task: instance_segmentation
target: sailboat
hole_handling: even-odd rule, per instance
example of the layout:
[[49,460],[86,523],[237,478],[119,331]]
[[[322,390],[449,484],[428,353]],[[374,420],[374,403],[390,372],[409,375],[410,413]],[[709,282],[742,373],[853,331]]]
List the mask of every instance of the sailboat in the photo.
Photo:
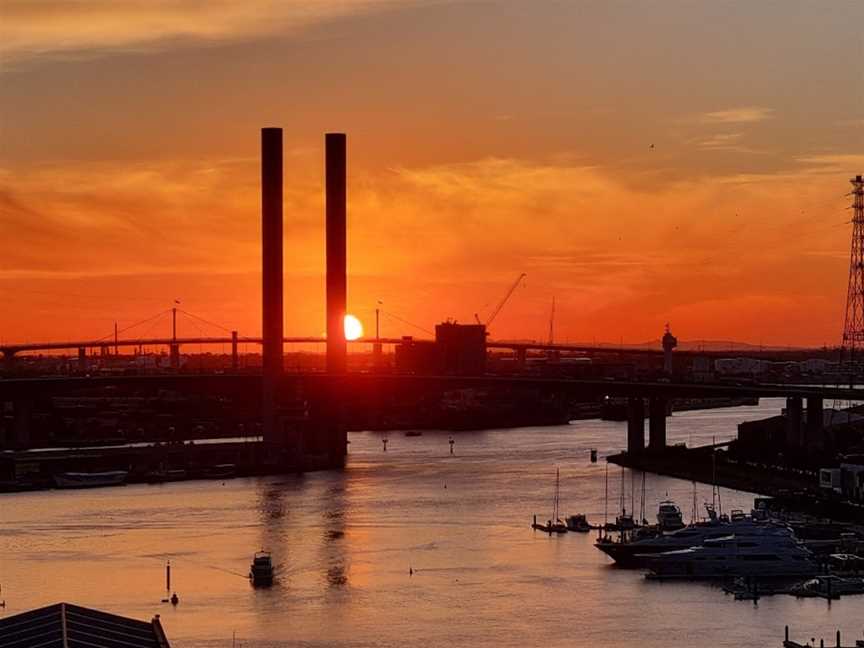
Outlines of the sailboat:
[[546,525],[537,523],[537,517],[535,514],[532,528],[536,530],[540,530],[550,534],[555,533],[562,534],[568,532],[568,527],[560,518],[559,508],[560,490],[560,470],[556,467],[556,478],[553,502],[553,511],[552,518],[546,521]]

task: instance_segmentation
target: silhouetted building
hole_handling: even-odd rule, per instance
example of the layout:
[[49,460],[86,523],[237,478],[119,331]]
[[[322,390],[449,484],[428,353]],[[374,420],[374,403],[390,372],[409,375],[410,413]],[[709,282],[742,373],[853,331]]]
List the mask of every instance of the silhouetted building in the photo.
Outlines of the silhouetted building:
[[409,336],[405,336],[395,349],[395,368],[397,372],[402,373],[432,375],[441,372],[441,358],[437,344],[432,341],[418,341]]
[[465,375],[483,375],[486,371],[486,326],[482,324],[465,325],[451,322],[435,325],[436,343],[442,358],[442,370],[444,374]]
[[486,373],[486,326],[481,324],[465,325],[450,322],[446,322],[435,326],[436,341],[417,341],[410,337],[404,337],[401,343],[395,348],[395,365],[398,372],[415,374],[482,375]]

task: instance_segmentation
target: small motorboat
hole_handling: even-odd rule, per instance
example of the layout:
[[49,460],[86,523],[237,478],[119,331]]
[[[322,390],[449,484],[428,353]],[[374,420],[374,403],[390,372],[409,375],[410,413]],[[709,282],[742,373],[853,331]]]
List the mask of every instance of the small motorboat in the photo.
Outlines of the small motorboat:
[[576,514],[565,517],[565,523],[569,531],[584,533],[591,531],[592,527],[584,514]]
[[255,553],[250,569],[250,576],[253,586],[269,586],[273,584],[274,571],[270,552],[261,551]]
[[829,599],[838,599],[843,595],[864,593],[864,577],[842,577],[834,575],[819,575],[794,586],[790,589],[791,593],[797,597],[819,597]]
[[407,437],[417,437],[422,436],[422,431],[418,430],[408,430],[403,434]]
[[128,476],[128,471],[119,470],[117,471],[95,472],[66,472],[57,474],[53,476],[54,481],[57,487],[62,489],[85,488],[89,488],[120,485],[125,483]]

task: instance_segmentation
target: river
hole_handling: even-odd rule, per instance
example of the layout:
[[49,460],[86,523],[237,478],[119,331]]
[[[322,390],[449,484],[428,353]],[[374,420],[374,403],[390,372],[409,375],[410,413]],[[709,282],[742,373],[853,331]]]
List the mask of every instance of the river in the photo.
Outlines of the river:
[[[143,485],[85,491],[53,491],[0,495],[0,582],[6,615],[64,600],[145,620],[158,613],[174,648],[203,648],[237,646],[249,648],[435,646],[614,646],[667,647],[673,642],[689,646],[779,646],[787,623],[795,638],[832,637],[839,628],[850,642],[864,630],[864,597],[846,597],[836,602],[780,596],[763,598],[757,603],[735,601],[711,584],[647,582],[639,572],[610,568],[609,560],[592,546],[595,534],[548,537],[529,528],[533,512],[544,521],[550,514],[556,466],[560,469],[563,512],[585,512],[593,523],[603,521],[606,463],[601,459],[624,445],[625,423],[590,420],[563,426],[453,434],[455,454],[450,455],[447,432],[425,432],[418,438],[390,432],[387,452],[383,452],[382,433],[352,432],[346,470],[300,475]],[[779,413],[781,400],[766,399],[758,406],[680,413],[669,419],[669,441],[699,444],[733,438],[737,422]],[[646,508],[652,520],[659,500],[670,497],[690,516],[694,500],[692,483],[648,474]],[[271,589],[252,589],[246,577],[253,551],[270,549],[281,573]],[[723,509],[751,509],[752,494],[723,490]],[[624,471],[625,501],[639,507],[641,478]],[[617,508],[623,471],[609,466],[610,514]],[[165,602],[165,560],[172,563],[172,586],[181,600],[175,608]],[[698,504],[711,499],[710,486],[696,486]],[[589,448],[599,448],[601,462],[590,464]]]

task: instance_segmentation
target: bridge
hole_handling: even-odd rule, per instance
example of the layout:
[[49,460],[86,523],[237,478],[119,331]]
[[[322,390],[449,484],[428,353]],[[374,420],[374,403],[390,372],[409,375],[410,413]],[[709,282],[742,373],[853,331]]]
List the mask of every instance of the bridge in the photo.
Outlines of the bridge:
[[[170,389],[191,394],[244,399],[244,404],[254,403],[255,416],[262,426],[265,443],[261,450],[265,460],[275,453],[302,455],[304,449],[286,423],[286,410],[299,391],[310,404],[308,413],[317,431],[308,438],[330,458],[324,465],[339,466],[345,451],[346,429],[353,408],[370,407],[397,393],[467,389],[530,390],[541,393],[562,394],[586,402],[607,396],[627,399],[627,448],[630,453],[644,453],[646,412],[649,431],[648,449],[658,450],[666,446],[666,421],[668,400],[678,397],[747,396],[787,398],[790,425],[800,426],[807,403],[807,436],[820,434],[824,399],[864,400],[864,390],[785,385],[721,384],[545,378],[518,374],[506,376],[482,375],[485,369],[469,372],[475,375],[431,375],[368,373],[349,373],[344,325],[347,303],[347,226],[346,135],[332,132],[325,136],[326,337],[288,337],[284,336],[283,192],[282,131],[278,128],[263,128],[261,133],[262,301],[262,337],[246,337],[220,326],[229,335],[177,337],[175,308],[171,309],[175,319],[171,337],[119,339],[116,327],[113,338],[37,343],[5,344],[0,349],[8,366],[21,353],[76,350],[83,369],[89,348],[108,355],[112,348],[167,346],[173,368],[178,368],[182,345],[231,345],[232,373],[225,375],[182,375],[177,372],[145,376],[0,379],[0,402],[6,419],[11,418],[16,448],[27,448],[27,434],[36,403],[47,398],[113,391],[163,393]],[[484,350],[512,351],[521,362],[530,351],[586,354],[618,354],[658,356],[671,350],[636,348],[487,340],[485,326],[480,324],[470,333],[481,358]],[[284,344],[326,344],[326,372],[294,374],[284,373]],[[262,368],[260,376],[237,374],[239,344],[261,344]],[[410,338],[376,338],[359,338],[351,344],[397,345]],[[716,355],[727,352],[678,351],[678,354]],[[773,350],[757,354],[764,358],[781,355]]]
[[[8,364],[18,354],[76,350],[80,359],[84,359],[88,350],[99,349],[105,356],[113,349],[125,348],[166,347],[171,353],[178,354],[182,346],[220,346],[231,345],[232,365],[236,370],[240,344],[264,345],[263,337],[240,336],[234,330],[231,336],[199,336],[102,339],[17,343],[0,345],[0,352]],[[641,355],[658,357],[664,355],[662,349],[617,345],[584,345],[530,341],[486,340],[486,350],[511,351],[519,357],[531,351],[542,352],[576,353],[588,356],[597,355]],[[782,351],[776,349],[748,350],[746,355],[768,359],[780,359],[791,354],[821,353],[822,349],[798,349]],[[403,343],[408,339],[420,343],[433,341],[409,337],[363,337],[355,340],[348,340],[347,344],[358,345],[364,344],[397,345]],[[718,357],[741,353],[739,348],[702,350],[693,349],[676,351],[677,356],[693,356]],[[320,336],[283,337],[283,344],[327,344],[327,338]]]
[[[645,425],[647,412],[649,438],[648,449],[659,450],[666,446],[666,420],[669,400],[680,398],[753,397],[786,397],[788,425],[803,429],[807,439],[822,435],[823,404],[826,399],[845,402],[864,401],[864,389],[822,386],[747,383],[743,384],[581,379],[513,375],[505,376],[408,375],[404,374],[354,373],[336,374],[307,372],[303,373],[283,373],[273,386],[277,410],[298,393],[314,404],[312,410],[322,417],[344,429],[354,411],[380,401],[387,395],[449,390],[527,389],[567,396],[586,403],[613,396],[627,400],[627,449],[631,454],[645,451]],[[125,393],[155,392],[161,390],[225,397],[243,395],[249,399],[260,400],[266,379],[263,375],[228,374],[162,375],[21,378],[0,380],[0,403],[10,403],[16,417],[15,429],[26,429],[26,420],[17,421],[18,417],[27,417],[37,399],[119,390]]]

